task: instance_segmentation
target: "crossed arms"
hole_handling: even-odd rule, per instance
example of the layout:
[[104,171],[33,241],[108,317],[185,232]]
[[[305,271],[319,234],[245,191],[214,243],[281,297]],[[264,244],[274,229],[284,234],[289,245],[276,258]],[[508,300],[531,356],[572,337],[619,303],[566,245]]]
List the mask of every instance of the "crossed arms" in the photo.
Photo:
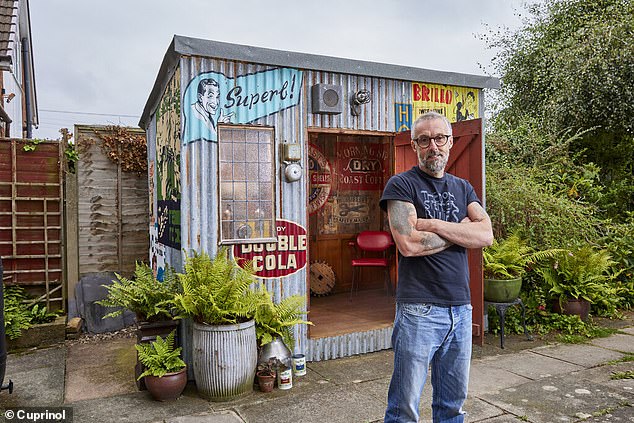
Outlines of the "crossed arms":
[[454,244],[467,248],[479,248],[491,245],[493,238],[491,221],[485,210],[476,202],[470,203],[467,208],[467,216],[459,223],[445,221],[437,219],[419,219],[413,204],[405,201],[391,200],[388,204],[388,218],[393,238],[401,254],[406,257],[431,255],[444,250]]

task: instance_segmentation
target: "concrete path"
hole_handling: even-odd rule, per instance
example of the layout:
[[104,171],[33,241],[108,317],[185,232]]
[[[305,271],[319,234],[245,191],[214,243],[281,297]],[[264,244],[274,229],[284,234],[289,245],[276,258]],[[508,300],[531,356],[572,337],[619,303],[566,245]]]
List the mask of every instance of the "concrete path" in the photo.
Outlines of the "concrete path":
[[[392,351],[386,351],[329,361],[308,363],[308,375],[294,379],[293,389],[286,391],[276,390],[267,394],[255,392],[235,401],[220,403],[208,402],[198,397],[194,384],[190,384],[179,400],[165,403],[153,401],[147,392],[136,390],[133,377],[134,354],[133,337],[90,344],[73,344],[9,355],[5,380],[12,379],[15,385],[14,393],[0,392],[0,408],[36,406],[64,406],[73,412],[73,422],[160,422],[177,423],[326,422],[330,423],[381,422],[386,403],[386,394],[392,368]],[[614,335],[579,345],[558,344],[533,347],[512,352],[496,348],[472,360],[470,396],[465,407],[468,422],[515,423],[520,421],[536,423],[579,422],[634,422],[634,379],[612,379],[611,375],[634,371],[634,323]],[[431,421],[431,388],[426,386],[421,404],[422,421]],[[507,348],[515,341],[508,337]]]

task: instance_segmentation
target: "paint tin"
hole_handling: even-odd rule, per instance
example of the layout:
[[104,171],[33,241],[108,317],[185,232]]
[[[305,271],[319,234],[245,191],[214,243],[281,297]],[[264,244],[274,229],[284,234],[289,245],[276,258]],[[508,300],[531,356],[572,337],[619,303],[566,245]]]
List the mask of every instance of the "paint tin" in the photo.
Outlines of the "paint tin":
[[291,389],[292,387],[292,376],[293,372],[292,368],[289,368],[283,371],[278,371],[278,387],[280,390],[284,390]]
[[306,375],[306,366],[305,355],[303,354],[296,354],[292,356],[293,370],[293,372],[295,376],[301,376]]

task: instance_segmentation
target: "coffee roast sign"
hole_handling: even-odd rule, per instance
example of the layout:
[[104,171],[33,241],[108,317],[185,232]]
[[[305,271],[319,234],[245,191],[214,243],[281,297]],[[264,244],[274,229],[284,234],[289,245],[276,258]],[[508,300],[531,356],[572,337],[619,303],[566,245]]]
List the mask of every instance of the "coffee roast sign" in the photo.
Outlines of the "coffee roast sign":
[[245,260],[251,261],[257,277],[262,278],[278,278],[290,275],[305,267],[307,260],[307,233],[305,228],[291,221],[278,219],[276,223],[277,242],[269,243],[242,244],[234,245],[233,252],[236,261],[241,262]]

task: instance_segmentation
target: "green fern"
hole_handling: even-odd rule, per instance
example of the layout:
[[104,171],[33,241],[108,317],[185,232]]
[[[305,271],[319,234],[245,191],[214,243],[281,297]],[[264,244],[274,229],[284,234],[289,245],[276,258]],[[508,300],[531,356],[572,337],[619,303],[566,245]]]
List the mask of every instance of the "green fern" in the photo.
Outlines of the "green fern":
[[607,288],[610,281],[615,280],[619,273],[612,270],[616,264],[606,250],[596,250],[589,246],[585,246],[573,251],[569,251],[557,255],[550,265],[536,270],[542,276],[549,289],[550,293],[557,297],[562,301],[570,297],[577,299],[584,299],[592,303],[603,295]]
[[514,279],[522,277],[527,270],[528,266],[541,262],[549,258],[551,258],[564,251],[560,249],[553,249],[534,252],[518,234],[513,234],[501,242],[494,240],[492,245],[483,250],[483,259],[484,277],[491,279]]
[[148,375],[158,377],[164,376],[165,374],[179,371],[186,366],[185,362],[180,358],[182,347],[174,348],[175,336],[175,331],[173,331],[164,339],[157,335],[156,340],[149,343],[136,344],[135,347],[138,352],[139,361],[144,365],[145,371],[138,376],[138,380]]
[[106,307],[118,307],[119,309],[105,315],[104,318],[116,317],[120,315],[127,309],[135,313],[139,320],[150,321],[173,318],[169,307],[174,296],[179,290],[178,279],[172,270],[168,268],[163,282],[158,281],[154,276],[152,269],[146,264],[137,262],[134,277],[130,279],[115,273],[117,280],[110,285],[101,285],[108,291],[107,298],[96,303]]
[[12,286],[6,288],[3,293],[4,301],[4,317],[5,333],[8,338],[12,340],[19,338],[22,334],[22,330],[28,330],[32,325],[30,312],[24,301],[27,297],[25,290],[19,286]]
[[301,295],[295,295],[285,298],[278,305],[273,301],[268,291],[262,285],[258,293],[263,299],[262,304],[258,307],[255,315],[256,325],[256,335],[261,346],[270,343],[275,337],[280,336],[286,345],[292,347],[295,343],[293,331],[293,327],[298,324],[307,324],[312,325],[312,322],[301,319],[308,313],[302,309],[305,305],[305,297]]
[[228,248],[222,247],[213,260],[204,252],[199,254],[194,252],[193,256],[186,258],[185,274],[178,274],[182,287],[182,292],[174,296],[173,303],[178,313],[178,317],[192,317],[196,322],[216,325],[221,324],[233,324],[247,321],[253,318],[261,299],[250,289],[250,285],[255,282],[254,272],[249,262],[239,266],[230,258]]

